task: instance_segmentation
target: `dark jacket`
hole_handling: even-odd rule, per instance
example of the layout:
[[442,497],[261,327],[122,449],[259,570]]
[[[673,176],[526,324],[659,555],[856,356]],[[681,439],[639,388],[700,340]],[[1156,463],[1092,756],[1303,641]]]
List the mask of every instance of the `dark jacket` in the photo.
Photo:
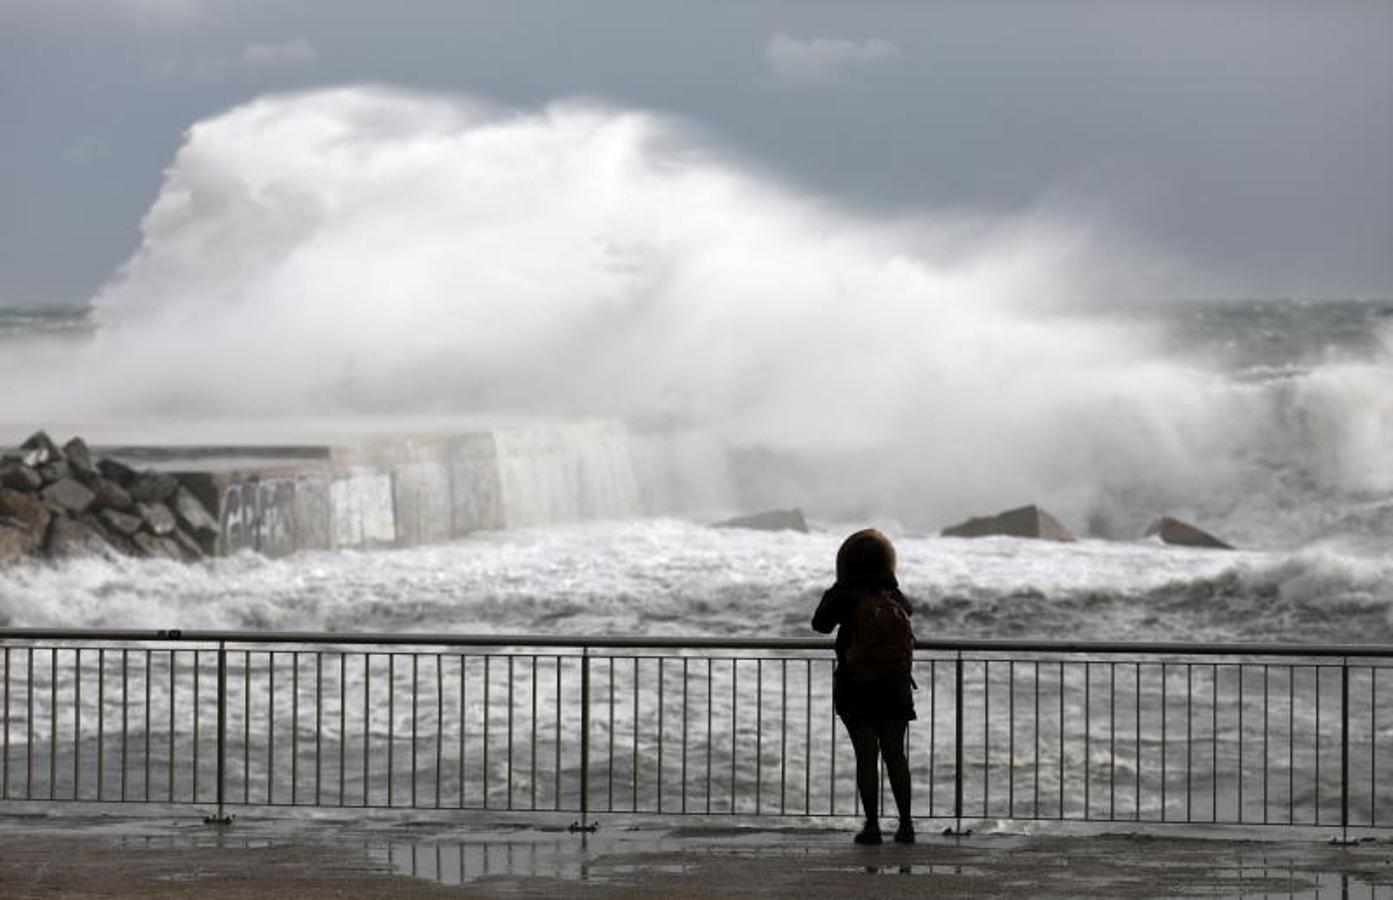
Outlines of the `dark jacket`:
[[913,683],[911,679],[891,685],[869,685],[858,682],[846,672],[846,654],[852,638],[853,614],[860,600],[873,591],[888,591],[909,615],[913,614],[912,606],[891,578],[886,584],[876,587],[846,587],[839,582],[825,592],[812,619],[812,629],[825,634],[837,629],[835,644],[837,663],[834,672],[834,703],[837,713],[844,718],[901,718],[912,721],[916,717],[913,701]]

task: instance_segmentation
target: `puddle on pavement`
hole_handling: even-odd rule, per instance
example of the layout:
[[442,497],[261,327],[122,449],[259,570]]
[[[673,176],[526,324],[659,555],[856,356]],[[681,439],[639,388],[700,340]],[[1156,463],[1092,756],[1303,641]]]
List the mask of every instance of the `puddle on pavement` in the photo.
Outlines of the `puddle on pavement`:
[[1244,900],[1262,900],[1282,898],[1286,900],[1393,900],[1393,885],[1370,883],[1347,873],[1315,871],[1290,864],[1264,863],[1221,868],[1213,872],[1213,883],[1197,885],[1184,892],[1184,896],[1227,898],[1240,898]]
[[460,884],[491,877],[535,877],[571,880],[589,879],[591,865],[585,853],[573,838],[552,840],[451,842],[418,843],[414,842],[369,843],[363,846],[369,857],[389,867],[394,873],[450,885]]

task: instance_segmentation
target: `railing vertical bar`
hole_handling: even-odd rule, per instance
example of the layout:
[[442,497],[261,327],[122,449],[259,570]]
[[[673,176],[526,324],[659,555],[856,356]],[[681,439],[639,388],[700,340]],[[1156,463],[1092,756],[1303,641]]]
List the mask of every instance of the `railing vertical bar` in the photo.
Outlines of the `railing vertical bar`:
[[345,794],[346,784],[346,770],[348,735],[346,729],[347,677],[346,651],[340,650],[338,654],[339,665],[338,680],[338,711],[339,715],[338,730],[338,793],[336,805],[343,808],[346,804]]
[[[581,658],[581,691],[580,766],[579,803],[582,829],[586,829],[589,807],[589,736],[591,691],[590,686],[590,655],[588,646],[583,646]],[[659,783],[661,790],[661,770],[660,768]]]
[[[34,721],[34,657],[35,647],[27,647],[26,672],[26,767],[25,799],[33,799],[33,757]],[[147,782],[148,784],[148,740],[147,736]],[[148,672],[148,650],[147,652],[147,674]]]
[[388,652],[387,690],[388,694],[387,738],[386,806],[390,809],[394,806],[395,770],[395,749],[396,737],[395,726],[396,664],[397,652]]
[[1116,672],[1116,661],[1110,661],[1109,666],[1109,815],[1109,821],[1116,821],[1116,741],[1117,719]]
[[755,794],[755,811],[757,815],[762,813],[762,747],[763,729],[762,725],[763,701],[763,658],[758,658],[756,662],[756,749]]
[[1269,746],[1270,666],[1265,663],[1262,667],[1263,677],[1263,708],[1262,731],[1263,735],[1262,748],[1262,820],[1265,825],[1269,822]]
[[483,658],[484,664],[482,748],[482,769],[483,807],[488,810],[490,804],[490,784],[491,780],[490,759],[491,667],[492,655],[485,654]]
[[1349,672],[1348,659],[1342,659],[1341,664],[1341,724],[1340,729],[1341,751],[1341,819],[1342,841],[1348,841],[1349,810]]
[[[507,711],[506,724],[507,728],[506,747],[506,801],[505,808],[509,810],[513,809],[514,779],[514,707],[515,655],[509,654],[507,658],[508,662]],[[584,735],[581,744],[585,743]]]
[[784,814],[786,807],[786,773],[787,751],[787,659],[782,659],[781,664],[780,712],[780,815]]
[[1015,768],[1015,701],[1014,692],[1016,680],[1016,661],[1013,659],[1008,662],[1008,753],[1007,770],[1008,792],[1008,818],[1014,818]]
[[127,801],[128,775],[129,740],[129,650],[123,647],[122,652],[122,722],[121,726],[122,734],[120,796],[121,801]]
[[318,649],[314,652],[315,664],[315,738],[314,751],[315,755],[314,802],[316,806],[322,805],[323,733],[323,651]]
[[730,811],[733,815],[736,811],[737,769],[738,719],[738,687],[739,657],[732,657],[731,662],[732,675],[731,704],[731,747]]
[[833,687],[829,692],[829,729],[830,733],[829,772],[829,815],[835,815],[836,787],[837,731],[836,696],[835,685],[836,681],[835,662],[829,662],[829,679]]
[[290,802],[292,806],[298,805],[298,779],[299,746],[300,670],[300,663],[301,651],[297,650],[291,652],[292,671],[291,676],[291,756],[290,777],[291,783]]
[[56,647],[50,649],[50,728],[49,751],[49,801],[56,800],[57,766],[58,724],[58,703],[57,691],[58,651]]
[[106,648],[99,648],[97,680],[98,697],[97,780],[97,789],[96,800],[102,801],[104,791],[105,699],[105,668]]
[[1312,666],[1314,679],[1315,699],[1315,726],[1313,735],[1315,764],[1314,769],[1314,811],[1313,824],[1320,825],[1320,748],[1321,726],[1321,666]]
[[411,655],[411,756],[410,760],[411,774],[411,808],[419,808],[418,776],[419,698],[419,664],[420,654],[414,651]]
[[1370,676],[1370,812],[1370,827],[1377,827],[1376,815],[1377,811],[1376,771],[1377,759],[1377,737],[1376,712],[1377,696],[1376,692],[1377,668],[1371,664],[1369,668]]
[[168,774],[167,795],[168,802],[173,802],[175,789],[175,761],[176,707],[176,683],[177,653],[172,648],[169,652],[169,673],[170,677],[169,688],[169,729],[168,744],[169,754],[167,770]]
[[192,651],[193,661],[192,732],[191,772],[192,802],[198,802],[199,776],[199,755],[201,734],[200,727],[200,713],[201,701],[200,694],[201,650],[196,648]]
[[656,803],[658,812],[662,812],[663,808],[664,766],[664,701],[665,697],[664,674],[666,658],[659,655],[656,659],[658,670],[657,693],[657,722],[656,726],[657,746],[657,790]]
[[1142,742],[1141,737],[1141,707],[1142,703],[1141,688],[1141,663],[1134,663],[1134,745],[1135,749],[1134,758],[1135,762],[1134,783],[1134,821],[1140,821],[1142,800],[1141,779],[1142,764],[1141,755]]
[[275,711],[276,651],[268,651],[267,658],[268,686],[267,691],[267,741],[266,760],[267,764],[266,783],[266,804],[271,805],[274,801],[274,784],[275,758],[274,754],[275,734]]
[[1294,811],[1295,807],[1294,782],[1295,765],[1294,756],[1294,731],[1295,719],[1294,715],[1295,701],[1295,666],[1287,665],[1288,677],[1288,808],[1288,819],[1287,824],[1294,824]]
[[1058,732],[1059,754],[1059,774],[1058,783],[1059,797],[1058,818],[1062,821],[1065,817],[1065,772],[1066,768],[1065,743],[1066,708],[1065,697],[1065,664],[1062,659],[1058,665],[1058,675],[1059,727]]
[[73,717],[74,721],[73,760],[73,800],[79,799],[79,795],[81,772],[81,717],[82,707],[81,698],[82,678],[81,663],[83,650],[79,647],[74,652],[74,710]]
[[957,651],[955,659],[955,714],[954,751],[955,758],[954,777],[954,816],[956,823],[955,830],[961,834],[963,811],[963,765],[964,719],[963,662],[961,651]]
[[1032,818],[1040,818],[1040,742],[1041,738],[1040,725],[1040,668],[1039,661],[1035,660],[1032,664],[1033,690],[1033,729],[1032,752],[1033,785],[1032,804]]
[[929,818],[934,818],[935,807],[936,783],[936,754],[937,718],[936,709],[937,659],[930,659],[929,692],[930,713],[929,718],[929,758],[928,763],[929,779]]
[[616,678],[616,661],[614,656],[610,655],[607,662],[608,708],[607,772],[606,799],[608,812],[615,811],[614,788],[615,736]]
[[1243,707],[1244,703],[1243,678],[1244,663],[1238,663],[1238,766],[1236,774],[1238,782],[1238,822],[1243,822]]
[[562,724],[561,711],[562,677],[562,663],[563,657],[558,655],[554,658],[556,662],[555,673],[555,691],[556,699],[555,732],[556,737],[554,750],[555,756],[555,805],[556,809],[561,809],[561,775],[562,743],[561,728]]
[[991,748],[989,723],[990,719],[990,701],[991,693],[990,670],[990,661],[983,658],[983,715],[982,719],[983,729],[983,802],[982,807],[984,819],[990,815],[989,797],[991,762]]
[[1211,710],[1211,821],[1215,823],[1219,822],[1218,811],[1218,742],[1219,668],[1217,664],[1211,666],[1212,685]]
[[1091,800],[1091,782],[1092,778],[1091,759],[1091,675],[1092,661],[1084,661],[1084,677],[1085,737],[1084,776],[1084,821],[1092,819]]
[[640,660],[636,654],[632,659],[633,681],[632,723],[631,746],[632,753],[631,776],[631,810],[635,812],[639,811],[638,802],[639,762],[639,723],[640,701]]
[[151,745],[153,728],[151,716],[152,710],[152,652],[149,648],[144,650],[144,677],[143,681],[144,695],[144,714],[143,718],[144,732],[144,777],[143,781],[144,793],[144,799],[147,803],[151,797],[151,764],[152,750]]
[[10,646],[5,646],[0,649],[3,653],[3,747],[0,751],[0,793],[0,799],[9,799],[10,730],[10,694],[11,672]]
[[714,659],[708,658],[706,662],[706,690],[705,694],[707,711],[706,722],[706,751],[705,756],[706,772],[705,811],[708,815],[711,811],[712,778],[714,747],[713,724],[714,717],[713,678],[713,671]]
[[1186,808],[1185,823],[1193,822],[1192,813],[1192,778],[1193,716],[1192,710],[1193,692],[1193,678],[1192,663],[1186,662],[1186,739],[1185,743],[1186,753]]
[[363,690],[363,735],[362,768],[363,787],[362,794],[362,805],[365,809],[370,803],[370,761],[371,727],[372,721],[370,713],[371,681],[371,662],[372,654],[366,652],[362,654],[364,675]]
[[805,713],[804,758],[805,792],[803,810],[804,815],[811,815],[811,781],[812,755],[812,659],[804,659],[805,667]]
[[243,772],[242,776],[243,790],[243,805],[249,804],[251,773],[250,759],[251,737],[250,725],[251,721],[251,650],[243,650]]
[[682,787],[680,808],[682,813],[687,813],[688,744],[689,734],[689,659],[683,656],[682,663],[682,722],[681,783]]
[[1160,806],[1161,810],[1160,821],[1167,821],[1168,804],[1167,795],[1168,778],[1167,755],[1168,744],[1167,731],[1168,707],[1168,680],[1167,663],[1160,663],[1161,683],[1161,799]]
[[226,787],[226,743],[227,729],[226,696],[227,691],[226,676],[226,656],[225,643],[219,640],[217,650],[217,731],[216,754],[216,801],[217,805],[216,820],[220,822],[225,821]]
[[[465,777],[464,760],[468,745],[469,724],[468,719],[468,669],[467,656],[460,652],[460,774],[460,808],[464,810],[465,792]],[[561,709],[561,657],[556,657],[556,708]],[[560,759],[561,731],[557,728],[556,739],[557,754],[555,758]],[[556,807],[561,808],[560,780],[557,780]],[[561,778],[561,765],[556,765],[556,778]]]
[[530,687],[530,750],[529,754],[530,770],[529,778],[530,792],[530,808],[535,811],[537,807],[537,720],[538,698],[537,673],[538,656],[534,653],[530,659],[529,683]]

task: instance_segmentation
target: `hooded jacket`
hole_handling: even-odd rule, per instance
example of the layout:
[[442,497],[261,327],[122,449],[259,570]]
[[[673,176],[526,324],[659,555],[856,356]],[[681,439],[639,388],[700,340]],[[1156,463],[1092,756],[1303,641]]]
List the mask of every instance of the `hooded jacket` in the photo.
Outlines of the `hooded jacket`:
[[866,685],[855,681],[846,673],[846,654],[851,642],[855,608],[865,596],[887,592],[912,617],[913,610],[908,600],[901,592],[894,573],[895,559],[893,547],[884,535],[872,528],[856,532],[844,541],[837,555],[837,581],[823,595],[811,622],[814,630],[826,634],[836,629],[835,648],[837,663],[834,673],[834,704],[841,717],[884,717],[916,719],[912,696],[913,684],[911,678],[892,685]]

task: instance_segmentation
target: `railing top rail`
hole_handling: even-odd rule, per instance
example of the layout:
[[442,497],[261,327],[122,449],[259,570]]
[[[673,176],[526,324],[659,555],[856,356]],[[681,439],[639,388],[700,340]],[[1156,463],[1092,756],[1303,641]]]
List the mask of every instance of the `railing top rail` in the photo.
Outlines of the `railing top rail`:
[[[0,627],[0,642],[45,640],[254,644],[381,645],[405,646],[670,649],[785,650],[832,650],[831,638],[748,638],[744,637],[503,634],[276,632],[227,630]],[[1375,644],[1113,641],[931,638],[916,641],[920,650],[960,653],[1040,653],[1055,654],[1310,657],[1393,658],[1393,645]]]

